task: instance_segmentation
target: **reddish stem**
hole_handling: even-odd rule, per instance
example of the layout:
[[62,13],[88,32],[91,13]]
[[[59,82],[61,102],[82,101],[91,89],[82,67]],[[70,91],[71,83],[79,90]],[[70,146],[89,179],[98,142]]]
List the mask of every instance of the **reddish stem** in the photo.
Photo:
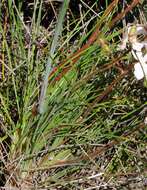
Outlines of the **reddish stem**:
[[[118,0],[114,0],[108,7],[105,11],[103,15],[101,20],[100,21],[97,25],[96,29],[95,30],[91,35],[88,40],[86,44],[84,45],[76,52],[64,61],[59,64],[59,65],[55,67],[49,77],[49,80],[52,79],[52,78],[55,74],[56,73],[61,69],[61,71],[58,75],[58,76],[54,78],[54,82],[57,81],[58,81],[71,69],[71,65],[74,65],[81,56],[85,50],[89,48],[96,40],[100,34],[100,30],[99,30],[101,25],[104,20],[118,3]],[[108,24],[110,29],[120,20],[141,1],[137,0],[133,0],[133,2],[129,5],[128,6],[124,11],[120,13]],[[63,68],[67,63],[69,67]],[[70,61],[70,66],[69,63],[69,59]]]

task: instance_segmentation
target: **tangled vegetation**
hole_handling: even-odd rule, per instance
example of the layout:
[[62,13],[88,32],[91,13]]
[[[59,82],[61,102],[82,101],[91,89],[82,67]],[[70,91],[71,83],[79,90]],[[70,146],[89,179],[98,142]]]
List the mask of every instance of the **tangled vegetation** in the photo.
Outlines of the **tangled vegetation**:
[[[146,77],[137,80],[134,75],[134,66],[137,61],[132,54],[132,44],[127,43],[126,47],[121,51],[118,47],[123,41],[123,36],[128,23],[139,24],[147,31],[146,16],[147,9],[145,1],[135,0],[91,1],[87,0],[73,1],[44,1],[40,0],[26,1],[3,0],[0,5],[0,36],[1,40],[0,47],[0,141],[0,188],[5,189],[27,189],[31,190],[36,189],[46,190],[67,189],[83,190],[100,189],[146,189],[147,183],[146,167],[147,161],[147,152],[146,148],[147,138],[147,88],[145,83]],[[146,44],[146,34],[138,37]],[[144,58],[147,52],[147,45],[142,51]]]

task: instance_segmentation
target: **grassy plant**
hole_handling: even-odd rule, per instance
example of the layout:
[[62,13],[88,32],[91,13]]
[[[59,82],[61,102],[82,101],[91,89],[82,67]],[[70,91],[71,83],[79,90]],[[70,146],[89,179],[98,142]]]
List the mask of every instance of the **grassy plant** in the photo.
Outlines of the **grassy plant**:
[[[13,1],[9,0],[7,5],[4,1],[1,6],[1,11],[6,10],[1,16],[1,23],[0,27],[1,39],[1,73],[0,107],[0,120],[1,124],[0,129],[2,135],[0,137],[1,165],[1,180],[5,180],[5,188],[14,189],[53,189],[57,188],[64,189],[85,189],[89,187],[96,186],[95,178],[100,187],[106,186],[111,187],[111,185],[118,186],[121,177],[126,176],[130,177],[143,175],[145,177],[146,159],[144,155],[146,143],[146,131],[144,121],[146,114],[146,89],[141,82],[137,82],[132,74],[133,62],[129,49],[120,53],[117,49],[122,30],[119,25],[113,26],[138,4],[139,1],[133,1],[130,7],[125,9],[123,13],[118,14],[119,1],[115,0],[110,4],[106,1],[106,8],[96,15],[94,15],[98,2],[94,3],[91,9],[86,7],[86,11],[81,12],[81,16],[77,19],[71,18],[69,25],[63,24],[63,32],[61,33],[63,18],[60,17],[58,21],[53,20],[52,24],[54,29],[54,21],[57,26],[56,32],[41,28],[43,1],[34,1],[32,18],[29,25],[24,21],[21,6],[21,2],[17,7]],[[60,14],[64,17],[69,1],[65,2]],[[74,27],[73,29],[67,32],[67,28]],[[42,77],[46,66],[45,78]],[[113,183],[114,178],[118,184]],[[44,96],[40,100],[40,94]],[[76,40],[72,39],[76,36]],[[52,70],[48,69],[48,65]]]

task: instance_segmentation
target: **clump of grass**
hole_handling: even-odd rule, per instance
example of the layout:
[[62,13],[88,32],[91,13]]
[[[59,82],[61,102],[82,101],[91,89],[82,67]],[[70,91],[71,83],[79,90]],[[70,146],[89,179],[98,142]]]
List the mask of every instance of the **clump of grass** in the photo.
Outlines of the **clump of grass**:
[[[122,52],[118,52],[117,47],[121,33],[120,25],[113,26],[125,15],[124,14],[117,14],[117,10],[120,5],[116,0],[109,5],[106,0],[107,8],[96,15],[94,10],[98,3],[93,3],[92,10],[87,7],[85,12],[81,12],[80,16],[76,21],[74,17],[67,26],[65,21],[63,27],[63,31],[58,42],[58,49],[50,50],[53,38],[52,31],[46,30],[41,27],[41,19],[42,2],[35,1],[33,13],[30,26],[26,24],[21,13],[21,3],[17,8],[14,2],[3,3],[1,9],[7,10],[6,15],[0,15],[4,16],[8,19],[3,21],[8,28],[1,26],[0,30],[2,35],[2,63],[2,87],[0,92],[1,108],[0,112],[2,137],[0,137],[1,147],[1,179],[4,178],[6,188],[25,189],[52,189],[57,188],[78,189],[82,188],[84,189],[96,186],[121,186],[118,179],[122,176],[130,176],[130,180],[135,176],[145,176],[145,149],[146,131],[144,123],[147,103],[145,97],[146,90],[140,82],[136,82],[132,73],[133,63],[129,50]],[[44,95],[45,101],[45,113],[36,113],[38,104],[40,105],[40,90],[43,84],[43,73],[46,66],[47,60],[51,60],[50,65],[53,69],[51,73],[46,75],[48,80],[46,91]],[[130,8],[123,11],[126,15],[140,1],[132,1]],[[137,90],[141,91],[142,95],[136,95]],[[69,28],[74,24],[75,28],[70,31]],[[73,40],[76,35],[77,39],[74,43]],[[93,27],[87,28],[90,23]],[[82,31],[85,36],[80,36]],[[68,50],[72,50],[70,56]],[[113,183],[116,178],[117,184]],[[92,19],[88,22],[91,15]],[[45,41],[44,45],[40,43]]]

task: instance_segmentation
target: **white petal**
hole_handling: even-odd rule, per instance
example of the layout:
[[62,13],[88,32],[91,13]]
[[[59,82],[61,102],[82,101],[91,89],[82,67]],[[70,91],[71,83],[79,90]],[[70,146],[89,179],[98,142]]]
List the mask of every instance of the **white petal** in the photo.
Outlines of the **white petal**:
[[146,31],[145,26],[139,26],[138,24],[137,29],[137,34],[142,34],[146,35],[147,33],[147,29]]
[[143,56],[141,51],[135,51],[137,52],[133,54],[136,54],[137,59],[141,64],[142,65],[146,64],[146,56],[143,57]]
[[144,123],[147,125],[147,117],[145,117]]
[[145,62],[147,62],[147,55],[146,53],[144,57],[143,57]]
[[140,80],[144,78],[144,73],[147,77],[147,64],[143,64],[141,67],[140,63],[136,63],[134,66],[134,74],[137,80]]
[[137,42],[133,43],[132,46],[133,50],[140,51],[141,51],[141,50],[144,46],[144,44]]

